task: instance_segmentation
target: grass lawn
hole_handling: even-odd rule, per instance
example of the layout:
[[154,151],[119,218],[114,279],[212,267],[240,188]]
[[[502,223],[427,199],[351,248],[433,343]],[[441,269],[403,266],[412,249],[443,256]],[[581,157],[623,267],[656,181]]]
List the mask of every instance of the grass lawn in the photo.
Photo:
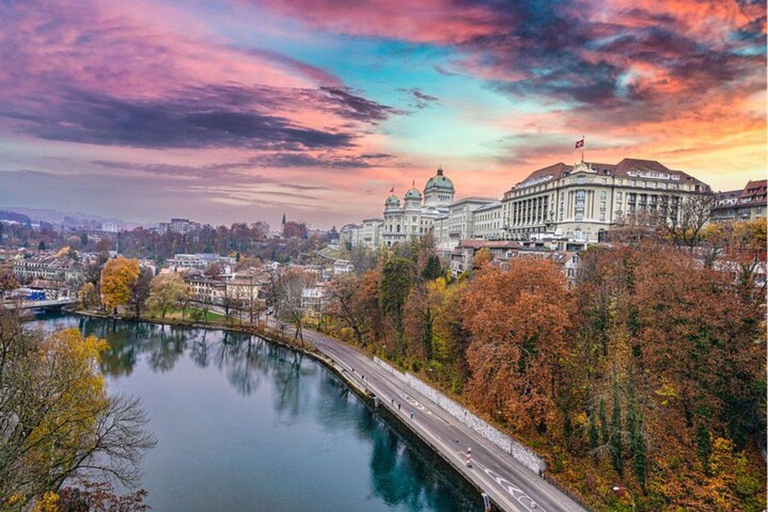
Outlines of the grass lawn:
[[[197,320],[193,313],[197,312],[201,312],[201,310],[194,308],[187,308],[183,311],[183,315],[181,309],[173,309],[166,311],[165,320],[181,320],[182,318],[187,321]],[[212,311],[208,311],[205,316],[200,318],[200,321],[205,321],[209,322],[222,323],[225,321],[225,316]],[[153,310],[148,316],[155,319],[159,319],[162,318],[161,313]]]

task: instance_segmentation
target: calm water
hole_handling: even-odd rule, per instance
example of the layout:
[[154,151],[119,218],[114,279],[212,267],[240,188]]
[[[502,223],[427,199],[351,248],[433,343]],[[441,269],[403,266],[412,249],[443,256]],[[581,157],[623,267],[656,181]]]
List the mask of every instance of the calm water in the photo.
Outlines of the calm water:
[[70,316],[47,316],[38,320],[44,327],[71,326],[107,339],[111,345],[102,365],[112,391],[123,391],[142,398],[159,445],[144,458],[145,474],[140,485],[149,491],[149,503],[158,511],[422,511],[482,510],[478,497],[435,456],[397,432],[361,402],[337,377],[315,362],[248,335],[138,323],[108,321]]

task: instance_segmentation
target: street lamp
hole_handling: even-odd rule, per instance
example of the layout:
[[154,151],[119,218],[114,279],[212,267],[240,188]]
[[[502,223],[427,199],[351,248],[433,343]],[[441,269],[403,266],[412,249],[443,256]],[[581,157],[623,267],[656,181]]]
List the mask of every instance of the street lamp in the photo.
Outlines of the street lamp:
[[620,486],[613,486],[613,491],[617,493],[620,491],[626,491],[629,495],[631,500],[631,504],[633,512],[635,511],[635,501],[633,496],[631,492],[628,488]]

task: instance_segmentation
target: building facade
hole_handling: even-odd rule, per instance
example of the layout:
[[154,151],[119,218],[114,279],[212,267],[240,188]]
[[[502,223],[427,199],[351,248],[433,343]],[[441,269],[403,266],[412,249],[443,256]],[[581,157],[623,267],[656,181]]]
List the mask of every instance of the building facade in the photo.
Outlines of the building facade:
[[384,220],[381,230],[381,244],[389,247],[398,242],[409,242],[433,231],[433,225],[435,221],[448,213],[448,207],[454,202],[455,188],[451,180],[445,176],[441,166],[434,175],[426,182],[423,193],[413,186],[404,196],[402,205],[399,198],[394,193],[385,200]]
[[768,180],[759,180],[757,181],[749,181],[743,189],[718,193],[716,197],[716,203],[712,211],[712,222],[727,222],[755,220],[759,218],[766,218],[766,206],[768,190]]
[[[456,189],[441,168],[426,182],[423,193],[414,187],[407,191],[402,200],[393,193],[385,200],[384,219],[368,219],[361,224],[351,224],[342,229],[342,237],[352,245],[362,244],[375,248],[413,240],[431,232],[439,250],[449,254],[463,240],[540,240],[555,241],[568,252],[600,241],[607,230],[631,217],[642,213],[679,220],[682,203],[699,195],[712,193],[708,185],[682,171],[670,169],[657,161],[626,158],[615,164],[582,162],[571,165],[559,163],[535,171],[505,193],[500,201],[491,198],[471,197],[455,200]],[[744,193],[743,204],[751,207],[750,216],[765,212],[765,182],[750,182]]]
[[681,203],[697,195],[711,192],[709,186],[682,171],[672,170],[653,160],[625,159],[617,164],[588,163],[582,162],[571,166],[560,163],[535,171],[524,180],[505,193],[502,202],[505,236],[513,240],[525,240],[537,235],[549,233],[571,239],[597,243],[608,229],[630,216],[640,213],[660,215],[669,219],[679,218]]
[[160,234],[175,233],[186,235],[200,229],[200,224],[184,218],[173,218],[168,222],[163,222],[159,223],[158,230]]
[[51,281],[75,283],[80,282],[84,278],[85,264],[68,257],[60,257],[49,255],[16,260],[13,264],[12,270],[15,277],[23,283],[38,279]]

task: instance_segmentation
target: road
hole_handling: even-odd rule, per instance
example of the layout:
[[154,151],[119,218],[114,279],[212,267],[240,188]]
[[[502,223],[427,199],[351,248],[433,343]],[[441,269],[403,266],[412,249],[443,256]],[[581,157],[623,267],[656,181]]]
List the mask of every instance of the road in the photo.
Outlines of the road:
[[34,309],[57,308],[62,308],[62,307],[76,304],[78,300],[74,298],[69,298],[62,300],[56,299],[31,301],[27,300],[19,301],[13,301],[4,303],[3,306],[8,309]]
[[[585,510],[551,484],[520,464],[500,448],[486,440],[410,387],[383,369],[370,358],[352,347],[314,331],[304,330],[305,341],[311,342],[319,351],[335,361],[359,386],[367,388],[380,399],[380,404],[402,419],[415,433],[428,442],[459,471],[490,496],[495,503],[506,511],[520,512],[531,511],[580,511]],[[472,467],[466,467],[465,459],[467,448],[472,448]],[[293,328],[287,325],[284,332],[291,333]]]

